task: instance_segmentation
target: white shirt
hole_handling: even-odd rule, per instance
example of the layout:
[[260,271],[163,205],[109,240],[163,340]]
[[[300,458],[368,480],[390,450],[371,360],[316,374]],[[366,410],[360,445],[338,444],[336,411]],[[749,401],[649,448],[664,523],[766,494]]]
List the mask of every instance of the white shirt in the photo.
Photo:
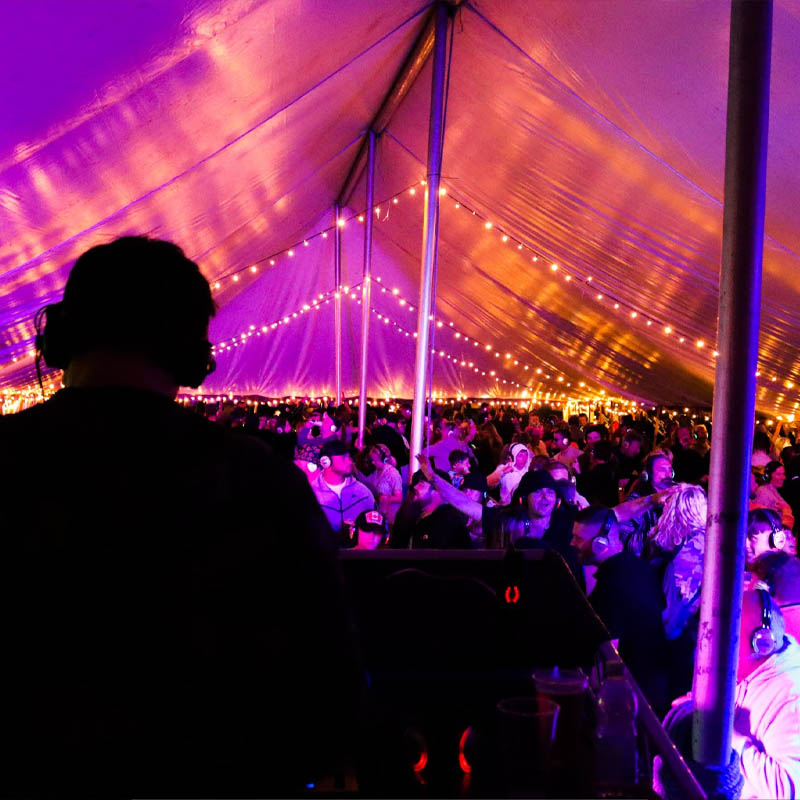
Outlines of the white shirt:
[[800,796],[800,647],[794,639],[787,637],[790,643],[786,650],[767,659],[735,687],[734,740],[740,753],[740,765],[744,780],[741,798],[794,798]]
[[341,497],[341,494],[347,482],[346,479],[340,484],[332,485],[325,480],[326,486],[339,497]]

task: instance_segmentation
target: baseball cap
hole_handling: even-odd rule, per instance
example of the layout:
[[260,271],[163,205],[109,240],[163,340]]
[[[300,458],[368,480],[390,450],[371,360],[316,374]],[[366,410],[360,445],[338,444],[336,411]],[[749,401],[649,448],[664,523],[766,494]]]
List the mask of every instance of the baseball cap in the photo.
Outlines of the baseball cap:
[[363,511],[359,514],[354,523],[357,530],[379,534],[386,534],[385,520],[384,516],[379,512],[375,510]]
[[335,439],[326,442],[322,447],[320,455],[329,457],[348,455],[350,452],[346,445],[342,441]]
[[522,478],[515,493],[522,499],[534,492],[544,489],[550,489],[557,492],[558,487],[556,482],[546,470],[528,471]]

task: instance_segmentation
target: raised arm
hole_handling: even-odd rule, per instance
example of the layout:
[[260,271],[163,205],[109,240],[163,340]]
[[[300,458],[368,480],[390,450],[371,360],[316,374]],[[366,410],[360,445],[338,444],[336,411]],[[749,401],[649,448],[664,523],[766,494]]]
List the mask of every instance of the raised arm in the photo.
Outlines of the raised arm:
[[428,458],[424,453],[417,456],[420,464],[420,468],[425,476],[434,486],[444,500],[473,520],[478,521],[482,520],[483,507],[480,503],[473,501],[462,492],[443,479],[433,471]]

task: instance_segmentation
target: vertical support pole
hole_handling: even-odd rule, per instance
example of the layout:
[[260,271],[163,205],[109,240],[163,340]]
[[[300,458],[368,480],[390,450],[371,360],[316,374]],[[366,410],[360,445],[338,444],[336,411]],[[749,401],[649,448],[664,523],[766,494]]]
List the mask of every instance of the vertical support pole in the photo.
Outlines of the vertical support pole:
[[334,275],[335,282],[334,303],[334,339],[335,361],[335,393],[337,408],[342,402],[342,299],[341,294],[342,284],[341,261],[341,228],[340,224],[341,214],[341,208],[337,203],[334,207]]
[[723,232],[718,337],[713,416],[709,505],[705,566],[693,691],[695,702],[693,749],[696,760],[707,765],[726,765],[730,759],[744,567],[744,543],[750,476],[758,345],[764,223],[772,13],[772,0],[732,0],[727,118]]
[[441,1],[435,8],[435,30],[428,148],[427,181],[424,205],[423,241],[421,262],[417,336],[410,448],[410,473],[417,469],[416,457],[422,450],[425,421],[426,387],[430,357],[430,320],[436,262],[438,253],[439,197],[444,131],[445,79],[447,52],[447,35],[451,20],[447,5]]
[[374,130],[370,130],[368,134],[368,147],[364,255],[362,287],[361,352],[358,427],[357,446],[362,449],[366,422],[367,394],[368,347],[371,310],[371,277],[372,241],[374,210],[374,184],[376,136]]

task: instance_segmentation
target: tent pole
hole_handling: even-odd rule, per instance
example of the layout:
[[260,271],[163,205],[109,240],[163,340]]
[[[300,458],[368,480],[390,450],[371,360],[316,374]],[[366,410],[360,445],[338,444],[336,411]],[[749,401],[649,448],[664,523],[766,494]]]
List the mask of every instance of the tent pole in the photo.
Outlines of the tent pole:
[[342,402],[342,301],[341,292],[342,286],[341,263],[341,228],[339,224],[341,216],[341,208],[337,202],[334,207],[334,278],[335,282],[334,303],[334,339],[335,361],[335,391],[337,408]]
[[367,378],[369,333],[371,310],[371,278],[372,242],[374,211],[374,181],[376,136],[374,131],[370,130],[367,135],[368,145],[364,253],[362,293],[361,349],[358,431],[357,445],[360,450],[363,446],[366,421],[367,399]]
[[425,194],[419,301],[410,451],[410,473],[417,469],[416,456],[421,452],[425,425],[426,381],[430,357],[429,344],[430,325],[429,318],[431,311],[436,260],[438,252],[439,194],[444,133],[445,78],[447,54],[447,36],[451,21],[450,10],[445,3],[439,2],[435,8],[435,28],[428,149],[427,182]]
[[772,14],[772,0],[732,0],[726,146],[723,229],[718,334],[714,400],[706,553],[693,691],[695,705],[693,747],[695,760],[707,765],[727,765],[730,757],[744,570],[744,543],[749,494],[758,346],[764,224]]

